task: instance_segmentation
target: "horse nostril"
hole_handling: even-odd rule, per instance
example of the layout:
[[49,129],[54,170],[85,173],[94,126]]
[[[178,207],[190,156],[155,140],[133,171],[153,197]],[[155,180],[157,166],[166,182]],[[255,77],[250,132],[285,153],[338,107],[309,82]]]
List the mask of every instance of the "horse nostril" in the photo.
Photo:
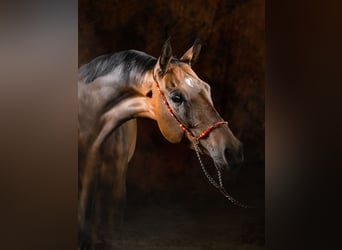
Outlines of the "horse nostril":
[[244,152],[243,145],[242,142],[239,148],[238,154],[238,158],[240,162],[244,161]]
[[242,142],[239,146],[232,149],[232,148],[227,147],[224,152],[225,154],[226,160],[231,164],[233,168],[241,164],[244,160],[244,152]]
[[234,157],[233,157],[234,155],[231,149],[227,147],[224,151],[224,155],[228,163],[230,164],[234,163]]
[[227,147],[228,148],[225,148],[224,152],[225,156],[229,159],[229,158],[231,154],[231,150]]

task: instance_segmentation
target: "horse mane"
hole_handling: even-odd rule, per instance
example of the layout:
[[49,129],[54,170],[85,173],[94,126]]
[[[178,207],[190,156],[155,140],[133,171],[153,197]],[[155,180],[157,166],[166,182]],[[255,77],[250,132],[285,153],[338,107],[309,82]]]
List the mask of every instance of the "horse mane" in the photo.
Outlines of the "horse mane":
[[79,80],[88,83],[92,82],[99,77],[106,75],[113,71],[116,67],[120,66],[122,72],[128,76],[133,71],[141,74],[150,69],[154,66],[157,60],[153,57],[143,52],[134,50],[126,50],[128,51],[123,51],[112,54],[103,55],[98,57],[94,59],[88,63],[83,65],[79,69]]

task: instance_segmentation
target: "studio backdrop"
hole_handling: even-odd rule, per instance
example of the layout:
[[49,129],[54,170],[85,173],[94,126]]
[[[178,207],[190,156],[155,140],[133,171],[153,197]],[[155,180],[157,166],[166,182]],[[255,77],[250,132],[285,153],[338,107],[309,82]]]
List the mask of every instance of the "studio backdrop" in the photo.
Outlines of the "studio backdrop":
[[[264,0],[202,0],[194,1],[172,0],[127,0],[123,1],[111,0],[79,0],[79,67],[98,56],[131,49],[142,51],[157,58],[166,39],[170,38],[174,56],[180,58],[198,37],[202,43],[202,48],[197,61],[193,68],[199,77],[211,86],[211,95],[216,109],[223,119],[229,122],[229,127],[234,134],[244,145],[244,164],[237,171],[223,173],[224,183],[232,196],[240,201],[257,208],[249,209],[237,207],[224,198],[208,181],[202,171],[195,152],[189,148],[187,143],[172,144],[163,137],[155,121],[143,118],[138,120],[138,132],[136,149],[128,168],[123,240],[127,249],[264,249],[264,191],[265,133],[264,14]],[[210,172],[213,167],[210,158],[204,156],[203,160]]]

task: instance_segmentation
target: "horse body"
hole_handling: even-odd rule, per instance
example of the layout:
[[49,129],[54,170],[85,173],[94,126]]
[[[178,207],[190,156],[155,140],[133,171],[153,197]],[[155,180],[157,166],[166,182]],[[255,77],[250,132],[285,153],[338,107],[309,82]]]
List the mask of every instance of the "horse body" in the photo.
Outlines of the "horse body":
[[[198,78],[191,68],[191,63],[197,59],[200,48],[197,43],[179,59],[172,58],[170,43],[166,41],[160,57],[157,59],[142,52],[130,50],[106,56],[102,56],[81,67],[79,71],[78,93],[79,105],[79,204],[80,248],[87,249],[86,245],[93,246],[97,241],[107,243],[118,233],[125,196],[126,189],[125,184],[128,163],[134,153],[137,129],[136,118],[145,117],[156,120],[161,131],[165,138],[173,143],[179,142],[186,134],[168,112],[155,85],[158,80],[170,103],[170,107],[192,134],[199,134],[211,125],[222,119],[216,111],[212,104],[209,85]],[[233,135],[227,126],[222,126],[203,139],[198,144],[204,152],[210,155],[218,167],[230,166],[228,156],[241,154],[241,144]]]
[[[138,68],[139,64],[132,66],[132,59],[144,63],[154,60],[143,53],[135,51],[128,51],[115,54],[96,62],[96,60],[80,69],[80,78],[78,83],[79,115],[79,175],[80,225],[83,237],[90,238],[92,242],[97,240],[104,241],[112,236],[106,234],[112,234],[116,227],[111,223],[120,221],[125,195],[125,186],[127,166],[134,153],[136,141],[137,127],[135,117],[151,117],[148,106],[145,102],[146,84],[141,83],[149,68]],[[112,63],[100,68],[105,59],[110,60]]]

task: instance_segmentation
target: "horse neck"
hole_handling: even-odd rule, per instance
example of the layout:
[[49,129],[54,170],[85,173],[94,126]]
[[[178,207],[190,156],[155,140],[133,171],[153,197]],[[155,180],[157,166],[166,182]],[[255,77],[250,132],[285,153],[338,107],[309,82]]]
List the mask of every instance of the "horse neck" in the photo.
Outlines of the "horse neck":
[[106,112],[102,115],[101,120],[104,121],[105,125],[110,127],[114,129],[119,126],[126,121],[132,119],[140,117],[155,119],[154,109],[150,99],[149,94],[152,90],[153,84],[152,70],[147,70],[145,73],[138,77],[130,77],[128,83],[122,83],[116,94],[116,100],[114,105],[108,107]]
[[150,94],[153,88],[154,83],[153,74],[153,69],[149,70],[147,70],[140,78],[134,81],[132,81],[132,86],[140,96],[149,97]]
[[114,130],[128,120],[140,117],[155,119],[155,115],[149,94],[153,87],[152,69],[146,69],[143,73],[135,74],[129,73],[124,79],[120,76],[122,72],[114,70],[112,73],[98,78],[91,83],[87,83],[80,81],[78,84],[79,106],[79,139],[87,144],[87,140],[96,141],[98,146],[110,132]]

